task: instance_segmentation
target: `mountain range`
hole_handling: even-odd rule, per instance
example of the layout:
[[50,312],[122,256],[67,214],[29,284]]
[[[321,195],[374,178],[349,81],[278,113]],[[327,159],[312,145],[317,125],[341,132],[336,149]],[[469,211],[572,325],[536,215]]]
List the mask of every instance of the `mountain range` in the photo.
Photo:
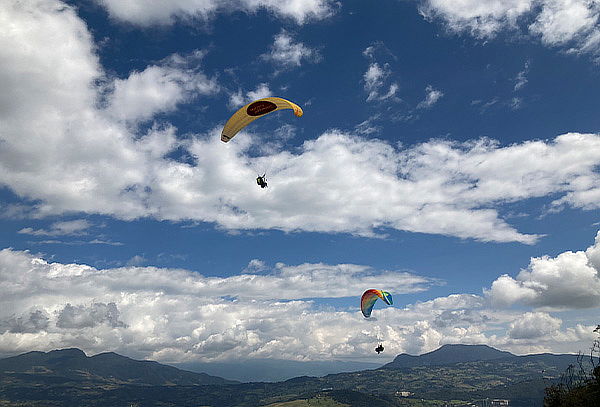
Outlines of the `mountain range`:
[[109,407],[127,405],[155,407],[196,406],[230,407],[271,406],[306,406],[321,403],[325,406],[351,406],[390,407],[414,405],[410,401],[427,400],[430,406],[442,406],[451,400],[478,405],[483,399],[501,398],[511,400],[511,407],[542,406],[545,388],[557,381],[568,366],[578,364],[577,356],[545,354],[518,356],[483,345],[445,345],[438,349],[420,356],[398,355],[393,362],[376,369],[330,374],[323,377],[300,376],[289,380],[271,383],[263,382],[240,383],[202,373],[195,373],[148,361],[137,361],[111,352],[88,357],[79,349],[67,349],[48,352],[32,352],[0,360],[0,406],[22,406]]

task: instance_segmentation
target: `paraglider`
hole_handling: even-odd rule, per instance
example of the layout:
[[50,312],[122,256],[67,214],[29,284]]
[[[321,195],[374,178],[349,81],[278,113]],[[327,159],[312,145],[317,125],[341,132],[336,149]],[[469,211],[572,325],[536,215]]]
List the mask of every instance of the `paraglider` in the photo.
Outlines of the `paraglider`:
[[266,177],[266,173],[261,176],[258,176],[256,179],[257,184],[262,188],[266,188],[268,186],[266,181],[267,181]]
[[[299,106],[292,102],[282,98],[276,97],[267,97],[249,103],[239,109],[229,118],[224,127],[221,134],[221,141],[227,143],[241,130],[253,121],[274,111],[285,109],[292,109],[295,116],[300,117],[303,115],[303,111]],[[256,177],[257,184],[262,188],[267,188],[267,183],[265,177],[266,173],[261,176]]]
[[388,292],[375,289],[369,289],[364,292],[361,298],[361,310],[365,318],[369,318],[371,314],[374,305],[378,298],[380,298],[388,305],[393,305],[392,295]]
[[[374,289],[369,289],[364,292],[361,298],[361,310],[365,318],[369,318],[373,309],[374,305],[378,298],[380,298],[388,305],[392,305],[393,303],[392,297],[390,293],[385,291]],[[385,350],[381,341],[375,349],[378,355]],[[378,333],[378,340],[382,340],[381,339]]]
[[276,97],[267,97],[252,102],[242,107],[231,116],[226,123],[222,131],[221,140],[226,143],[230,140],[242,129],[255,120],[274,111],[285,109],[292,109],[295,116],[300,117],[303,115],[303,111],[299,106],[292,102],[282,98]]

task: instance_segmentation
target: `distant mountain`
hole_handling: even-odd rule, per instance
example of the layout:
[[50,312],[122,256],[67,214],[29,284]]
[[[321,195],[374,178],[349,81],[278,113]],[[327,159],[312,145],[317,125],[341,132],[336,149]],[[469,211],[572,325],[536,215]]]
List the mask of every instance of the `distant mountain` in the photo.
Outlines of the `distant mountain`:
[[164,365],[153,361],[139,361],[110,352],[104,353],[89,357],[79,349],[72,348],[47,352],[32,351],[21,355],[0,360],[0,373],[7,375],[29,376],[56,381],[86,381],[128,384],[151,385],[193,385],[206,384],[218,385],[235,382],[201,373],[188,372],[171,366]]
[[191,363],[175,364],[175,366],[185,370],[196,372],[201,372],[233,380],[244,382],[275,382],[289,379],[300,376],[310,376],[321,377],[330,374],[346,372],[353,372],[363,370],[380,368],[381,364],[361,362],[339,361],[319,361],[305,362],[284,360],[268,359],[254,359],[241,361],[220,363]]
[[552,366],[563,371],[571,364],[577,364],[577,356],[570,354],[551,354],[547,353],[518,356],[506,351],[501,351],[486,345],[475,345],[447,344],[431,352],[416,356],[405,354],[400,354],[391,362],[383,366],[382,369],[399,369],[426,366],[440,366],[451,365],[459,363],[486,361],[513,363],[520,365],[530,363]]
[[475,345],[447,344],[431,352],[416,356],[403,353],[399,355],[391,362],[382,367],[395,369],[420,366],[436,366],[467,362],[492,360],[510,357],[516,357],[516,355],[505,351],[501,351],[486,345]]

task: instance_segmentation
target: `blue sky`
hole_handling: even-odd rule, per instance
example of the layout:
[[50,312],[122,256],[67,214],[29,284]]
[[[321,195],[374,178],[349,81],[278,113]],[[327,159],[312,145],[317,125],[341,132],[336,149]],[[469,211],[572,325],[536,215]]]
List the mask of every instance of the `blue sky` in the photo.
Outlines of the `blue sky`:
[[[578,351],[590,346],[600,304],[600,215],[600,119],[597,96],[600,92],[600,2],[583,0],[389,1],[376,2],[315,0],[152,3],[147,0],[64,2],[54,0],[3,3],[0,9],[0,83],[5,90],[0,97],[0,285],[6,294],[0,301],[0,354],[78,346],[90,353],[109,351],[167,362],[211,361],[250,358],[384,360],[371,351],[380,337],[387,345],[387,359],[401,352],[418,354],[448,343],[483,343],[517,353]],[[253,123],[226,145],[218,140],[226,119],[246,102],[265,96],[283,96],[301,105],[305,114],[300,120],[286,111],[273,113]],[[364,321],[357,308],[361,292],[369,288],[387,289],[394,295],[395,307],[376,306],[372,320]],[[262,191],[253,179],[266,170],[270,188]]]

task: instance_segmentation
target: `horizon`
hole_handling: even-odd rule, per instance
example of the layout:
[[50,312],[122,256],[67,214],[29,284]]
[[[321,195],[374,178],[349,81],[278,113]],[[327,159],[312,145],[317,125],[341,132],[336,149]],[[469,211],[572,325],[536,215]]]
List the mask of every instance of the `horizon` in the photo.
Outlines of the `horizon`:
[[[497,351],[510,353],[514,356],[527,356],[548,354],[555,355],[578,355],[581,351],[574,353],[556,353],[548,352],[521,354],[517,354],[490,346],[485,344],[473,344],[449,343],[443,344],[433,350],[416,355],[412,354],[404,353],[397,354],[394,358],[398,356],[404,355],[417,357],[436,352],[445,347],[459,346],[472,347],[486,347]],[[81,351],[88,358],[104,354],[114,354],[134,360],[141,361],[153,361],[146,359],[137,359],[111,351],[105,351],[97,353],[88,354],[82,349],[74,347],[68,348],[60,348],[44,351],[32,350],[12,355],[0,355],[0,360],[23,355],[30,353],[42,353],[46,354],[52,352],[56,352],[72,350]],[[237,359],[233,361],[205,362],[200,363],[200,365],[213,363],[220,364],[224,364],[236,362],[250,362],[254,361],[258,362],[269,361],[286,361],[296,363],[326,363],[330,362],[345,363],[354,363],[377,364],[373,362],[364,362],[337,360],[335,359],[323,361],[301,361],[281,359],[254,359]],[[176,367],[183,364],[164,362],[163,364]],[[185,369],[178,367],[183,370]]]
[[[433,351],[418,356],[405,354],[397,355],[391,363],[382,364],[361,362],[325,361],[311,361],[305,362],[270,359],[249,359],[224,362],[203,363],[163,364],[148,360],[137,360],[112,352],[105,352],[92,355],[87,355],[79,348],[58,349],[46,352],[34,351],[11,357],[7,359],[17,359],[31,354],[48,355],[55,353],[55,360],[60,360],[60,370],[65,372],[73,369],[63,354],[69,351],[72,358],[78,360],[81,356],[92,363],[89,367],[91,373],[106,362],[94,365],[91,361],[102,355],[115,355],[116,359],[109,359],[121,363],[150,362],[153,369],[163,369],[159,366],[172,367],[182,371],[202,374],[206,374],[215,379],[233,380],[242,383],[262,382],[275,383],[281,383],[291,379],[303,377],[323,378],[331,375],[374,372],[380,369],[397,369],[428,366],[429,367],[454,366],[458,369],[464,369],[463,363],[474,363],[482,361],[491,362],[495,360],[504,361],[511,360],[515,366],[519,366],[517,359],[531,357],[541,357],[545,358],[533,363],[543,363],[547,368],[556,369],[556,364],[567,363],[562,359],[548,359],[548,357],[571,357],[573,363],[575,359],[579,360],[580,354],[559,354],[545,353],[539,354],[517,355],[483,345],[446,344]],[[462,353],[457,357],[451,348],[457,346],[468,348],[485,348],[484,354],[479,353],[475,355]],[[46,367],[51,371],[56,369],[51,362]],[[138,365],[125,365],[137,370]],[[21,368],[25,367],[32,362],[28,360]],[[408,360],[401,356],[409,356]],[[424,362],[418,363],[422,357]],[[0,357],[0,362],[6,359]],[[44,362],[39,361],[36,366]],[[441,355],[441,359],[436,358]]]
[[[29,0],[7,0],[0,10],[0,185],[0,355],[74,347],[92,355],[110,351],[138,360],[153,360],[165,364],[233,362],[237,360],[342,361],[386,364],[399,354],[423,355],[447,343],[485,345],[519,355],[586,351],[595,339],[600,303],[600,53],[600,8],[581,2],[469,0],[458,5],[450,0],[384,0],[373,5],[360,0],[216,1],[159,4],[146,0]],[[303,109],[302,118],[285,109],[258,118],[225,144],[220,138],[224,123],[243,105],[271,95],[291,100]],[[361,294],[370,288],[391,292],[393,306],[377,299],[370,318],[360,313]],[[258,187],[255,177],[266,172],[268,188]],[[374,353],[380,342],[385,352]]]

